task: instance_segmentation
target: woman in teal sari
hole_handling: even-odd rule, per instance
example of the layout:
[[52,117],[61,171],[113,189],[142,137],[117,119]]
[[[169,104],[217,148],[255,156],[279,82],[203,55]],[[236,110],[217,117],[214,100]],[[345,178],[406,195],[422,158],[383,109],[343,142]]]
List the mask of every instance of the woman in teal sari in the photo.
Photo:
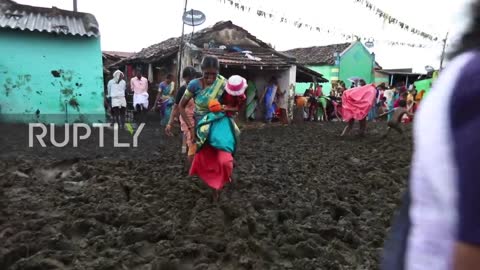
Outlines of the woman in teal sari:
[[158,93],[156,98],[155,105],[160,108],[161,120],[161,125],[164,126],[168,123],[174,102],[173,96],[175,88],[175,84],[173,81],[174,77],[172,74],[168,74],[165,81],[159,84]]
[[234,124],[229,124],[233,121],[224,114],[229,109],[222,106],[222,111],[213,113],[209,107],[212,101],[218,101],[221,103],[226,83],[226,79],[219,74],[219,62],[217,58],[212,56],[205,56],[201,65],[203,77],[190,82],[179,106],[183,118],[187,120],[185,109],[190,100],[194,99],[195,105],[194,116],[196,123],[187,123],[188,127],[192,133],[196,135],[197,150],[190,171],[190,175],[197,175],[208,185],[215,190],[214,199],[218,199],[219,192],[227,182],[231,181],[231,175],[233,171],[233,154],[236,144]]

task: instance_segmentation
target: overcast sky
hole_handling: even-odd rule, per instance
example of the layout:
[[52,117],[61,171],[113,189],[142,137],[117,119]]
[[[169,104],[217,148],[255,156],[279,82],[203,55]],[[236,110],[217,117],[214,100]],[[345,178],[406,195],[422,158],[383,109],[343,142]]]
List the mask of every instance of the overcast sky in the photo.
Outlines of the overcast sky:
[[[376,39],[375,46],[372,50],[376,54],[377,60],[384,68],[411,68],[423,72],[426,65],[439,66],[442,47],[440,43],[428,41],[385,23],[353,0],[235,0],[253,8],[251,13],[241,12],[218,0],[188,0],[188,9],[192,8],[202,10],[207,16],[207,22],[196,30],[212,25],[220,20],[231,20],[264,41],[273,44],[277,50],[285,50],[294,48],[345,42],[341,36],[330,33],[311,31],[304,28],[300,29],[293,26],[279,23],[278,16],[284,16],[293,20],[300,20],[305,23],[331,29],[336,33],[350,33]],[[135,52],[171,37],[180,36],[182,23],[181,18],[185,2],[181,0],[78,0],[79,11],[91,13],[95,15],[100,24],[102,50],[130,51]],[[462,32],[468,17],[468,4],[472,0],[369,0],[389,14],[423,31],[444,37],[449,31],[452,43]],[[64,9],[72,9],[72,0],[16,0],[20,3],[48,7],[54,6]],[[427,48],[414,48],[387,45],[385,41],[397,41],[427,45]],[[276,21],[257,16],[255,9],[259,8],[277,16]],[[186,32],[192,32],[192,27],[186,27]]]

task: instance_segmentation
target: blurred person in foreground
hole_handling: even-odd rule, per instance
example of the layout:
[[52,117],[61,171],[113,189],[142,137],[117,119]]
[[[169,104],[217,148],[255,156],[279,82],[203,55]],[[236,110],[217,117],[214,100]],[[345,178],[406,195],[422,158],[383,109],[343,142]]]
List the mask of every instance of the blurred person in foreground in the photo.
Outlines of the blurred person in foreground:
[[480,112],[478,108],[480,101],[480,0],[476,0],[472,7],[473,19],[470,27],[460,41],[458,49],[452,54],[453,58],[426,99],[422,101],[422,105],[417,114],[414,125],[414,134],[415,150],[412,162],[409,187],[405,195],[402,207],[396,218],[385,247],[381,269],[386,270],[434,270],[467,270],[480,269],[480,172],[477,168],[480,160]]

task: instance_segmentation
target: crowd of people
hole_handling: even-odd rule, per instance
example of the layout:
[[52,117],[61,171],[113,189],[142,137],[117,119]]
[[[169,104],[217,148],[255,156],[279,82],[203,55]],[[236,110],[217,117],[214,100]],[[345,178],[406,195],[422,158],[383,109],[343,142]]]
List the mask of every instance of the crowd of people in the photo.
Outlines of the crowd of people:
[[[477,234],[479,226],[477,182],[479,174],[475,167],[479,157],[475,147],[479,139],[474,131],[479,127],[476,106],[480,99],[475,87],[477,78],[479,54],[475,49],[480,45],[473,46],[469,45],[459,51],[451,65],[440,78],[430,97],[424,101],[425,91],[417,91],[414,86],[409,89],[402,83],[390,88],[384,84],[376,86],[361,80],[348,90],[341,81],[330,95],[324,95],[321,84],[308,89],[303,97],[297,97],[297,106],[303,110],[307,121],[330,121],[329,103],[340,102],[342,120],[348,123],[342,135],[349,134],[355,121],[360,121],[360,135],[364,134],[368,121],[386,120],[386,136],[392,130],[403,133],[402,124],[412,122],[415,116],[415,150],[409,187],[405,193],[403,206],[397,217],[382,257],[382,269],[389,270],[412,269],[477,269],[480,264],[480,238]],[[162,116],[168,120],[165,130],[167,135],[172,136],[172,127],[177,118],[180,120],[190,169],[189,173],[202,179],[213,191],[213,198],[217,200],[224,185],[232,181],[235,153],[240,132],[235,122],[235,115],[249,101],[245,94],[248,84],[244,78],[236,75],[226,79],[219,74],[219,63],[217,58],[206,55],[201,64],[202,73],[198,72],[192,67],[187,67],[182,71],[183,85],[176,91],[171,75],[161,84],[155,101],[162,109]],[[111,109],[114,121],[122,127],[125,123],[124,117],[126,106],[125,93],[127,86],[122,72],[116,71],[108,84],[108,105]],[[265,106],[265,120],[270,122],[278,109],[282,118],[286,115],[285,110],[286,89],[281,90],[276,79],[272,77],[259,102]],[[130,89],[133,93],[135,111],[139,118],[143,117],[149,107],[148,100],[148,81],[138,73],[130,82]],[[475,35],[466,35],[466,44],[480,44],[471,38]],[[480,3],[474,8],[480,18]],[[443,121],[430,121],[435,117]],[[422,107],[417,116],[417,110]]]
[[[205,56],[201,65],[201,72],[197,72],[194,67],[187,67],[182,70],[183,85],[177,90],[175,86],[173,75],[167,75],[165,80],[159,84],[158,91],[152,111],[160,110],[161,123],[165,128],[165,133],[169,136],[173,136],[172,128],[175,122],[179,120],[183,138],[182,154],[187,154],[187,161],[190,175],[196,175],[214,190],[214,200],[218,199],[220,191],[226,183],[232,181],[233,159],[240,131],[235,122],[234,118],[247,101],[246,92],[248,85],[245,79],[237,75],[231,76],[228,80],[219,74],[220,65],[217,58],[212,56]],[[127,86],[122,72],[117,70],[107,85],[106,105],[112,113],[112,122],[122,128],[125,124],[125,113],[127,106],[126,98]],[[133,95],[133,106],[135,114],[135,123],[145,122],[146,114],[149,110],[148,80],[142,76],[141,70],[136,70],[136,76],[130,80],[130,91]],[[273,77],[268,87],[275,98],[265,97],[265,104],[273,104],[280,91],[276,79]]]
[[[351,85],[351,89],[347,89],[343,81],[334,84],[332,90],[329,95],[324,95],[322,84],[312,85],[305,91],[304,96],[296,96],[296,106],[301,109],[304,121],[344,121],[348,123],[341,136],[348,134],[352,129],[356,119],[360,124],[360,136],[365,134],[368,121],[375,121],[386,120],[389,126],[388,131],[391,129],[401,132],[400,125],[412,122],[414,115],[420,104],[425,94],[425,90],[417,91],[414,85],[410,85],[410,90],[407,89],[404,83],[399,83],[395,86],[388,86],[384,83],[377,85],[367,85],[363,79],[360,79]],[[355,117],[347,115],[350,110],[354,110]]]

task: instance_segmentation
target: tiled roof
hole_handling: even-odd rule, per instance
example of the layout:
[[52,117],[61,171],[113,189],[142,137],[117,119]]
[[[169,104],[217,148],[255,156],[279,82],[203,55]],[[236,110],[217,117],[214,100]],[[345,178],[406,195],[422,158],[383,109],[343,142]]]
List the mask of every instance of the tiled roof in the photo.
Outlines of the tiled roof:
[[[203,55],[213,55],[217,57],[222,65],[233,66],[238,66],[261,67],[267,69],[287,68],[293,65],[297,65],[297,73],[301,74],[310,81],[315,78],[319,81],[326,82],[327,80],[322,77],[323,75],[298,64],[293,57],[277,51],[268,44],[260,40],[251,34],[246,30],[234,24],[230,21],[218,22],[214,26],[206,28],[191,35],[185,35],[185,39],[188,43],[188,46],[197,50]],[[112,67],[118,67],[125,64],[147,63],[151,63],[163,60],[178,54],[181,39],[178,37],[168,39],[160,43],[156,44],[144,49],[128,58],[113,64]],[[216,44],[219,45],[225,45],[225,49],[204,49],[202,44],[209,43],[211,34],[225,29],[234,29],[242,33],[246,37],[260,46],[233,46],[236,44]],[[250,51],[247,56],[246,51]]]
[[35,31],[69,35],[88,36],[88,37],[93,36],[97,37],[100,35],[98,23],[95,17],[91,14],[58,9],[59,8],[44,8],[18,4],[10,0],[0,0],[0,28],[5,28],[16,29],[24,31]]
[[335,52],[341,53],[345,51],[352,43],[344,43],[342,44],[336,44],[324,46],[317,46],[305,48],[298,48],[286,51],[284,53],[292,56],[296,58],[299,63],[306,65],[335,65],[335,55],[334,57]]
[[135,54],[133,52],[129,52],[113,51],[102,51],[102,53],[113,57],[124,58],[126,58],[130,57]]
[[[177,53],[179,49],[181,38],[177,37],[175,38],[171,38],[143,49],[124,61],[127,63],[142,62],[153,62],[162,60]],[[281,53],[276,51],[267,44],[254,36],[244,29],[234,24],[230,21],[216,23],[214,26],[206,28],[191,35],[185,35],[185,40],[192,44],[193,44],[200,48],[206,41],[208,44],[208,40],[205,40],[208,35],[214,32],[229,28],[238,30],[245,33],[247,37],[259,44],[263,48],[278,55],[289,60],[289,56],[282,55]]]

